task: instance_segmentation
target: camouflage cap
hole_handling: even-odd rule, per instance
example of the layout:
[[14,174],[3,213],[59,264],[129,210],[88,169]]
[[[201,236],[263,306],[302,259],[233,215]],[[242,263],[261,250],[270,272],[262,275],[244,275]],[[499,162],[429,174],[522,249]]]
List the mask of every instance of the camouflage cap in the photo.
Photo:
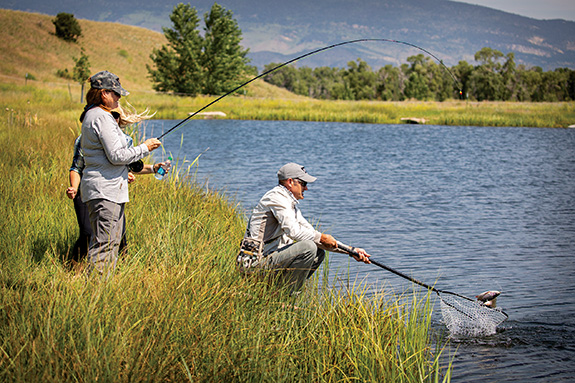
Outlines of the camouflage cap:
[[108,71],[102,71],[97,73],[90,77],[91,88],[100,89],[111,90],[123,96],[126,96],[130,93],[124,89],[121,85],[118,76]]

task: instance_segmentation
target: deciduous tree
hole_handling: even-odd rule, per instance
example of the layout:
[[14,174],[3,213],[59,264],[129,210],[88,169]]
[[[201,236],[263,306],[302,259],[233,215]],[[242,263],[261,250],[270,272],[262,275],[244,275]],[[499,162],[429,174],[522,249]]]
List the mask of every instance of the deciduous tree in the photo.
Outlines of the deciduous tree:
[[83,103],[84,87],[86,82],[90,76],[90,66],[88,57],[85,53],[83,47],[81,50],[81,54],[79,58],[74,58],[75,64],[73,69],[73,73],[72,78],[81,85],[81,103]]
[[476,99],[480,101],[487,100],[491,101],[503,99],[504,80],[501,71],[502,65],[498,60],[503,57],[503,53],[497,50],[486,47],[476,53],[474,58],[481,64],[475,68],[470,78],[470,84],[471,90]]
[[344,76],[346,82],[352,95],[352,99],[357,100],[371,100],[375,98],[376,83],[375,85],[376,75],[371,69],[371,67],[364,61],[358,58],[357,62],[352,61],[348,62],[348,68]]

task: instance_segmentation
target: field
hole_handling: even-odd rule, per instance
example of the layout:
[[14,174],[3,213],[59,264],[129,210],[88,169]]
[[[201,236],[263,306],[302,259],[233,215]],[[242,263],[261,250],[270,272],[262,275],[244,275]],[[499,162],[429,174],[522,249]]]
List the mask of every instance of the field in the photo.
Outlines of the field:
[[378,296],[366,298],[360,285],[347,290],[333,290],[312,280],[302,295],[296,299],[284,296],[262,279],[242,278],[235,269],[234,256],[245,226],[232,200],[195,185],[189,165],[177,164],[180,175],[161,182],[142,175],[131,187],[128,209],[128,255],[121,260],[112,278],[105,282],[82,274],[83,264],[71,264],[68,253],[78,234],[72,203],[64,194],[75,132],[74,115],[79,110],[64,91],[54,92],[26,87],[0,85],[0,106],[8,105],[0,121],[0,138],[3,143],[0,159],[2,206],[0,269],[0,380],[17,382],[104,381],[388,381],[412,382],[450,380],[450,367],[443,362],[441,344],[429,331],[431,312],[428,296],[413,296],[410,305],[383,292]]

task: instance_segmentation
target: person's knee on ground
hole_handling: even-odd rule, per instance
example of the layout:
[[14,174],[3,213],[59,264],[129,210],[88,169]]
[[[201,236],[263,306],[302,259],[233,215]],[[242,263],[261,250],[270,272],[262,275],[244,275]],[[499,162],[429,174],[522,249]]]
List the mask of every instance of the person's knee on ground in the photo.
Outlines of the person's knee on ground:
[[325,251],[319,249],[313,241],[300,241],[280,249],[269,256],[267,268],[271,270],[275,270],[279,273],[278,280],[287,286],[289,290],[294,291],[300,290],[306,279],[310,277],[321,264],[325,256]]

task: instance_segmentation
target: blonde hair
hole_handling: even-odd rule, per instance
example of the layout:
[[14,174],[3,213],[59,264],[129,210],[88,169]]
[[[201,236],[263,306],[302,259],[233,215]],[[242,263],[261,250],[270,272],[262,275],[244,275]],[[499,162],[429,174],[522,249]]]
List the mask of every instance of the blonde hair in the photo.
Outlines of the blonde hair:
[[125,108],[120,105],[115,109],[120,115],[119,126],[122,127],[137,123],[144,120],[152,118],[157,112],[150,114],[149,108],[146,108],[142,113],[137,113],[135,108],[130,104],[126,102],[127,106]]

